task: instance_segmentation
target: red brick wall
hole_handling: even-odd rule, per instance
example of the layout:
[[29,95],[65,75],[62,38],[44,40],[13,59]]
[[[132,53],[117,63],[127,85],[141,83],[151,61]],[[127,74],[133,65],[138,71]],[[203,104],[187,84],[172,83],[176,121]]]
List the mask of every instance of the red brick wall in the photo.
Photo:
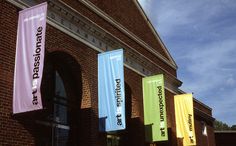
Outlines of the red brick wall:
[[194,107],[195,107],[200,110],[209,115],[212,116],[212,111],[210,110],[206,107],[205,107],[199,103],[197,102],[195,102],[193,103]]
[[[15,53],[18,12],[17,8],[8,3],[2,0],[0,4],[3,12],[0,16],[1,17],[0,32],[1,32],[0,39],[0,59],[1,63],[0,70],[1,68],[0,81],[0,125],[0,145],[25,146],[30,145],[35,145],[35,135],[41,134],[35,127],[35,121],[34,116],[38,116],[38,113],[36,111],[33,115],[30,113],[26,113],[19,116],[12,115],[12,98],[13,88],[14,66]],[[65,52],[75,58],[77,62],[81,65],[81,69],[83,76],[84,87],[83,88],[84,92],[83,97],[90,95],[90,100],[86,99],[82,106],[91,108],[85,108],[80,111],[86,111],[81,114],[82,119],[86,118],[88,121],[83,121],[81,128],[85,128],[80,131],[88,131],[84,135],[90,136],[83,139],[86,140],[85,145],[91,145],[98,142],[98,131],[92,132],[93,129],[97,129],[97,85],[97,52],[91,49],[52,27],[49,25],[47,25],[46,41],[46,51],[48,55],[51,52],[58,51]]]
[[[94,13],[81,3],[77,1],[69,0],[65,0],[67,1],[63,1],[75,9],[84,16],[88,18],[109,32],[113,35],[117,37],[124,42],[138,51],[142,54],[143,54],[151,60],[156,63],[161,67],[165,69],[169,73],[175,76],[176,76],[176,70],[171,67],[161,60],[148,51],[140,45],[131,39],[126,35],[106,21],[102,18],[98,16],[98,15]],[[156,68],[150,68],[150,70],[156,73],[161,72]],[[139,29],[143,29],[140,25]]]
[[[21,123],[13,118],[12,113],[12,101],[13,89],[12,91],[13,86],[14,64],[16,40],[17,19],[18,17],[17,13],[17,9],[13,6],[9,4],[4,1],[1,1],[0,6],[1,11],[0,16],[0,45],[0,145],[5,146],[12,146],[33,145],[33,139],[32,134],[28,132],[27,128],[31,129],[32,125],[31,123],[28,123],[28,127],[24,127]],[[28,119],[24,120],[28,121]]]
[[126,130],[123,135],[124,139],[122,140],[122,144],[125,145],[133,145],[142,146],[145,144],[144,133],[144,125],[142,101],[142,78],[141,76],[126,68],[125,69],[125,86],[126,106],[126,119],[127,125]]
[[[36,137],[43,133],[35,127],[35,118],[41,114],[44,112],[27,113],[19,115],[21,116],[12,115],[12,100],[13,86],[14,66],[16,39],[18,13],[18,9],[9,3],[5,1],[0,0],[0,23],[0,103],[0,145],[19,146],[35,145]],[[97,52],[49,25],[47,25],[46,38],[46,55],[50,55],[54,52],[65,52],[61,54],[66,54],[79,65],[80,68],[82,87],[79,88],[82,90],[81,97],[79,132],[80,145],[103,146],[106,142],[106,134],[98,132],[98,115],[97,82]],[[126,68],[125,69],[127,120],[127,130],[118,134],[123,138],[122,143],[125,145],[139,146],[148,145],[145,141],[144,137],[143,116],[142,91],[142,77],[136,73]],[[176,71],[149,53],[143,48],[99,17],[91,12],[81,4],[76,3],[77,7],[76,8],[81,13],[91,19],[96,20],[96,23],[105,28],[110,32],[141,52],[172,74],[175,75]],[[169,143],[157,143],[157,145],[176,145],[175,130],[175,123],[173,93],[166,91],[167,107],[169,138],[170,138]],[[69,60],[68,60],[66,65],[70,66],[73,73],[74,71],[75,64]],[[72,5],[73,1],[67,1]],[[157,68],[152,70],[158,72]]]
[[[206,120],[203,118],[195,114],[194,120],[195,128],[196,137],[197,145],[202,146],[215,146],[215,140],[213,124],[211,121]],[[202,121],[203,122],[206,124],[207,130],[207,136],[203,135],[202,131],[203,129],[203,125]]]
[[167,122],[169,130],[168,132],[169,136],[170,137],[172,141],[171,142],[172,145],[177,145],[176,132],[175,116],[174,105],[174,94],[167,90],[165,90],[166,97],[167,111],[167,120],[168,120]]
[[[1,125],[0,145],[12,145],[16,146],[29,145],[35,145],[35,137],[40,136],[41,131],[36,129],[35,123],[35,116],[39,116],[39,112],[31,113],[25,113],[19,116],[12,116],[12,97],[13,87],[14,65],[16,37],[18,13],[17,8],[6,2],[1,2],[1,6],[6,15],[1,15],[1,20],[5,20],[1,24],[1,67],[0,85],[1,89],[0,94],[1,95],[0,100],[1,107],[0,113]],[[81,119],[87,119],[81,122],[80,130],[84,132],[81,139],[81,145],[105,145],[106,141],[106,136],[98,131],[98,122],[97,79],[97,54],[98,52],[91,49],[81,43],[49,25],[47,25],[46,38],[46,54],[50,54],[53,52],[63,52],[69,55],[76,60],[81,69],[82,74],[83,86],[82,88],[83,92],[82,101],[84,101],[81,106]],[[141,77],[132,71],[125,69],[125,74],[127,85],[131,86],[130,93],[130,103],[127,104],[128,108],[132,112],[127,119],[129,123],[133,123],[132,126],[128,126],[128,132],[122,133],[123,137],[127,137],[129,133],[129,145],[143,145],[144,141],[143,128],[143,119],[139,117],[142,116],[142,104],[139,102],[133,110],[131,106],[136,101],[142,101],[141,81]],[[17,134],[17,136],[13,135]]]
[[[57,30],[49,25],[47,25],[46,42],[46,48],[48,52],[50,52],[59,51],[64,52],[72,56],[77,62],[80,65],[82,74],[83,74],[82,78],[84,78],[81,80],[86,80],[88,84],[83,83],[83,93],[90,95],[90,102],[88,98],[86,103],[85,101],[82,106],[86,107],[88,108],[81,109],[81,115],[82,115],[81,119],[87,118],[90,121],[85,121],[81,122],[80,130],[84,132],[83,138],[80,139],[85,143],[81,143],[81,145],[98,145],[98,144],[102,145],[104,141],[104,135],[100,134],[97,129],[98,129],[98,112],[97,108],[98,108],[97,102],[98,104],[97,97],[97,54],[98,52],[91,49],[74,39],[66,35],[62,32],[58,30]],[[83,98],[87,96],[82,95],[82,99]],[[85,104],[87,103],[88,105]]]
[[236,144],[236,139],[235,141],[236,135],[235,131],[231,132],[227,132],[227,131],[225,132],[216,132],[215,135],[216,142],[216,146],[235,146]]
[[160,44],[157,40],[147,23],[138,9],[134,1],[132,0],[108,0],[104,1],[96,0],[90,0],[90,1],[107,14],[122,25],[123,26],[136,35],[159,52],[161,54],[165,57],[168,58],[166,54],[163,49],[162,49]]
[[[213,121],[210,121],[205,118],[204,118],[197,114],[199,113],[195,113],[194,118],[195,130],[196,136],[197,146],[215,146],[215,138],[214,134]],[[177,145],[176,132],[175,116],[174,105],[174,94],[166,90],[165,92],[166,96],[167,108],[168,126],[170,128],[171,132],[171,136],[168,137],[171,137],[172,141],[171,145]],[[210,110],[205,107],[204,107],[198,103],[194,102],[194,107],[201,110],[205,113],[209,114],[210,116],[212,115]],[[209,136],[205,136],[202,134],[202,130],[203,126],[202,123],[203,122],[206,124],[207,128],[207,135]]]

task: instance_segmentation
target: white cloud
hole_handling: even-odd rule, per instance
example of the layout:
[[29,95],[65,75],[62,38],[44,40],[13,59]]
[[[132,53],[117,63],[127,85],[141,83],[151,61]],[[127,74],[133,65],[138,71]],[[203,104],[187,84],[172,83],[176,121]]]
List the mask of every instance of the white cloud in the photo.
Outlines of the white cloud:
[[[228,78],[232,78],[232,72],[236,74],[236,70],[232,70],[228,71],[226,66],[232,66],[230,65],[236,64],[236,60],[231,58],[230,56],[234,54],[236,58],[236,42],[232,40],[222,40],[222,42],[215,42],[200,46],[189,51],[186,51],[186,56],[181,59],[185,61],[183,62],[188,62],[188,63],[184,69],[187,73],[191,74],[195,78],[190,78],[184,82],[184,86],[187,85],[187,87],[195,91],[193,92],[198,92],[203,93],[220,86],[225,85],[226,81],[230,79]],[[184,81],[187,76],[188,75],[181,75],[181,78],[182,76]],[[231,82],[229,83],[232,83],[232,79],[230,80]]]
[[226,81],[226,85],[231,86],[235,85],[235,81],[236,82],[234,78],[232,77],[228,78]]
[[213,108],[213,113],[216,118],[231,124],[236,124],[236,87],[235,89],[236,81],[236,22],[235,17],[236,3],[232,0],[200,0],[196,1],[182,0],[175,1],[171,0],[149,0],[151,1],[140,0],[147,14],[175,59],[179,67],[178,73],[179,77],[183,82],[183,89],[186,91],[195,93],[196,97]]

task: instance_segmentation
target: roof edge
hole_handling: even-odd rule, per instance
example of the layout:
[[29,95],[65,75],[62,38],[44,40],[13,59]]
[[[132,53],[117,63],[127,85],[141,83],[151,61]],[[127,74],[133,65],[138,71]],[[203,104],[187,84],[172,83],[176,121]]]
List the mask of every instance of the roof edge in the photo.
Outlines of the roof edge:
[[148,25],[152,31],[154,35],[158,41],[161,45],[161,46],[169,58],[172,63],[176,66],[177,69],[178,67],[178,65],[177,64],[170,53],[160,37],[156,30],[150,21],[147,15],[146,14],[138,1],[139,0],[133,0],[135,3],[142,16],[143,16],[146,21]]
[[[140,38],[131,32],[126,28],[102,10],[89,1],[87,0],[78,0],[81,2],[87,7],[105,20],[114,26],[126,35],[128,36],[136,42],[142,46],[151,53],[153,54],[160,59],[165,63],[174,69],[177,70],[177,66],[176,63],[172,62],[173,59],[169,60],[154,49],[150,46],[144,41]],[[58,0],[61,2],[62,2],[62,0]],[[161,42],[160,44],[162,44]]]
[[234,133],[236,134],[236,130],[230,130],[226,131],[228,130],[220,131],[216,130],[218,131],[214,131],[214,133],[225,133],[229,134]]
[[201,117],[209,121],[214,122],[215,120],[215,118],[211,115],[208,114],[203,111],[198,109],[199,108],[194,107],[194,114],[196,114],[196,115]]
[[[212,108],[208,106],[194,97],[193,96],[193,100],[199,104],[205,107],[211,111],[212,111]],[[186,92],[180,89],[179,88],[179,92],[182,94],[185,94]]]

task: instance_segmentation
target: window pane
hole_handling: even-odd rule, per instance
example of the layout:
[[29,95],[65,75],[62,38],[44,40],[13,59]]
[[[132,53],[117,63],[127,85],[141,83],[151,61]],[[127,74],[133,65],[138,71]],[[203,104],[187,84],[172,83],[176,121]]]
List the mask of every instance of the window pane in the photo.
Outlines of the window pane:
[[58,73],[57,71],[56,74],[56,83],[55,92],[56,96],[65,97],[67,97],[66,94],[64,86],[62,79]]
[[63,105],[58,104],[54,104],[54,121],[61,124],[68,124],[67,111],[67,107]]
[[54,144],[56,146],[67,146],[68,141],[69,131],[68,129],[58,128],[56,126],[55,130],[54,141],[55,139]]

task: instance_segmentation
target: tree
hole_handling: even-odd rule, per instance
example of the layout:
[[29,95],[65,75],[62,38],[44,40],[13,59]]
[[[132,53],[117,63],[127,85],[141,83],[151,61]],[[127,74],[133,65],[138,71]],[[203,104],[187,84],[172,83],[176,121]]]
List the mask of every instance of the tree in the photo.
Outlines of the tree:
[[232,125],[231,128],[231,130],[236,130],[236,125]]
[[[214,123],[214,130],[218,131],[231,130],[231,127],[227,125],[227,124],[220,121],[217,121],[216,119]],[[236,125],[235,125],[236,126]],[[235,127],[236,128],[236,127]]]

